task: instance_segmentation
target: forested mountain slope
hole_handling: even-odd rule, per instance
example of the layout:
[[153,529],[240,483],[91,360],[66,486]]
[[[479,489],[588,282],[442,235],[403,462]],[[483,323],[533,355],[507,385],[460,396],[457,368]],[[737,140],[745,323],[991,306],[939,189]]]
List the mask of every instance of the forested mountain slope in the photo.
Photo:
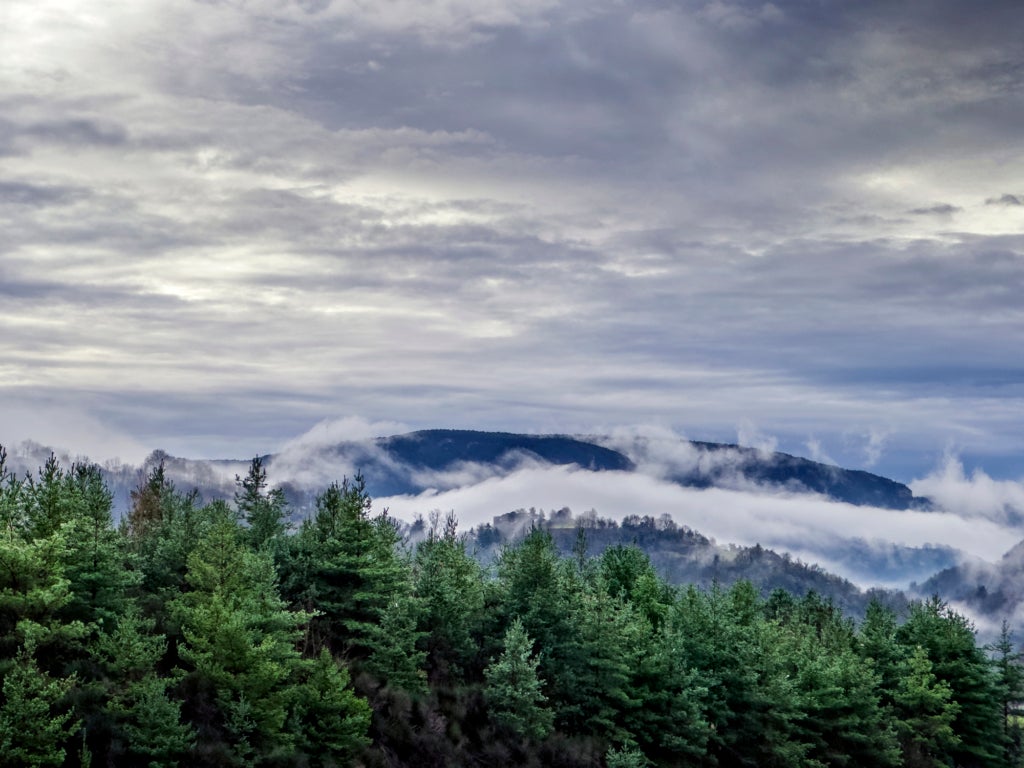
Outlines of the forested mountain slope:
[[635,766],[892,766],[951,765],[1010,768],[1022,762],[1017,707],[1024,696],[1020,658],[1008,634],[989,652],[979,645],[968,620],[938,600],[908,604],[898,613],[875,601],[858,624],[821,595],[772,590],[766,597],[747,581],[707,588],[668,585],[641,549],[608,541],[599,555],[591,548],[601,535],[578,524],[570,555],[562,555],[551,531],[532,525],[486,568],[473,556],[453,517],[432,516],[406,545],[397,522],[375,511],[361,479],[330,484],[315,500],[315,511],[296,530],[288,530],[288,502],[256,459],[237,483],[232,500],[205,503],[174,485],[158,463],[135,488],[120,527],[112,523],[110,494],[97,467],[79,463],[65,468],[53,458],[27,478],[7,472],[0,450],[0,754],[3,764],[42,766],[549,766],[592,768]]

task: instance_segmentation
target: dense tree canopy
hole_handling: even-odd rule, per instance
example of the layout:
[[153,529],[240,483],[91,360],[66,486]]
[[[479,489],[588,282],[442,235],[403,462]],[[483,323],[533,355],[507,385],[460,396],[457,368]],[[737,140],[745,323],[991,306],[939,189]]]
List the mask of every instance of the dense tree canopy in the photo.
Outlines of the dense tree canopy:
[[970,622],[937,599],[911,605],[903,616],[875,601],[858,626],[828,599],[777,591],[765,597],[748,582],[706,590],[668,585],[639,547],[616,545],[590,557],[582,529],[571,557],[561,557],[548,532],[536,528],[504,549],[492,568],[479,564],[452,516],[434,515],[414,542],[385,514],[375,515],[360,477],[331,485],[317,498],[315,514],[292,531],[284,495],[269,486],[261,459],[254,459],[232,502],[207,503],[174,487],[158,463],[142,477],[119,528],[111,518],[111,498],[96,467],[48,460],[33,477],[9,473],[0,447],[0,764],[15,766],[332,766],[477,765],[797,767],[852,766],[1011,768],[1021,765],[1020,703],[1024,696],[1024,668],[1007,626],[992,648],[980,647]]

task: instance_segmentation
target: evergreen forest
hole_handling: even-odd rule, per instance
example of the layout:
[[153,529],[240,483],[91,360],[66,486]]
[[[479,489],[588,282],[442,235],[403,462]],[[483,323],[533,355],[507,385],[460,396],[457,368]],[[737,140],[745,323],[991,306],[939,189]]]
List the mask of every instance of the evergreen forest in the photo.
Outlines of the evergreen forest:
[[760,592],[748,582],[702,589],[666,583],[641,548],[617,544],[592,557],[582,526],[570,555],[560,554],[549,531],[537,527],[502,549],[492,565],[481,565],[451,516],[432,515],[425,537],[412,547],[398,522],[374,510],[361,477],[342,481],[322,491],[309,518],[294,526],[283,493],[270,487],[259,458],[238,481],[234,501],[203,503],[197,493],[175,487],[158,465],[140,479],[127,514],[115,525],[109,492],[97,466],[47,461],[34,475],[16,476],[0,452],[0,766],[578,766],[652,766],[821,768],[827,766],[1007,768],[1022,765],[1019,701],[1024,698],[1024,668],[1008,627],[991,646],[981,646],[970,621],[936,598],[895,610],[875,600],[857,620],[815,593]]

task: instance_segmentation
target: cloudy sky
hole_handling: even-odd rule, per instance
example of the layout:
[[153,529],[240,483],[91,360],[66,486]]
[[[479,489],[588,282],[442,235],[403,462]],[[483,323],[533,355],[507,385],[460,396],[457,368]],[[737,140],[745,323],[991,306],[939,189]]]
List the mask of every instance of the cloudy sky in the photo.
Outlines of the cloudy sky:
[[997,478],[1024,475],[1024,56],[1020,2],[909,1],[558,0],[2,0],[0,21],[0,443],[32,438],[100,458],[139,459],[154,447],[192,456],[247,456],[273,450],[322,420],[349,416],[401,426],[587,432],[647,424],[696,438],[766,444],[907,480],[924,476],[951,454]]

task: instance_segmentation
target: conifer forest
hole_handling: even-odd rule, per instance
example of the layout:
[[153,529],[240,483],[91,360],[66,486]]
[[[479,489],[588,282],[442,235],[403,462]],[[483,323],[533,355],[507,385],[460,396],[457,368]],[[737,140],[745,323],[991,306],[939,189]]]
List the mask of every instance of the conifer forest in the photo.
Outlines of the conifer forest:
[[269,487],[259,458],[238,481],[234,502],[207,502],[170,481],[159,466],[140,479],[127,514],[114,524],[111,497],[97,466],[49,461],[32,475],[10,472],[0,448],[0,763],[4,766],[579,766],[652,766],[820,768],[834,766],[1007,768],[1021,765],[1020,699],[1024,699],[1024,668],[1008,627],[992,645],[981,645],[969,620],[936,598],[896,611],[877,600],[855,618],[816,594],[760,593],[748,582],[705,590],[666,583],[636,546],[613,546],[594,556],[581,527],[571,556],[560,555],[547,531],[535,527],[488,564],[478,562],[452,516],[432,515],[426,534],[414,546],[387,512],[375,511],[360,476],[334,484],[318,495],[314,513],[296,526],[281,491]]

